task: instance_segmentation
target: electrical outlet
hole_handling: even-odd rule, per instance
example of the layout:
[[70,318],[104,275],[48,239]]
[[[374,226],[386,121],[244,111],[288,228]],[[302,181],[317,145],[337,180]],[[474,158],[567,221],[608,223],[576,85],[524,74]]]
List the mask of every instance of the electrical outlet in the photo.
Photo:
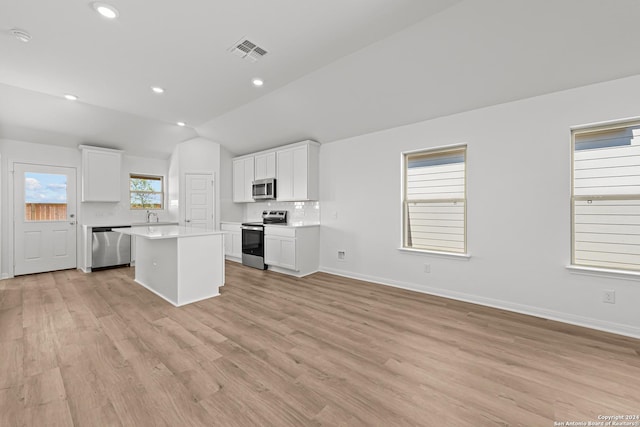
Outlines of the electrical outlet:
[[603,293],[603,302],[606,303],[615,304],[615,291],[613,290],[604,290]]
[[346,257],[346,251],[344,250],[338,250],[337,253],[337,260],[340,261],[345,261]]
[[429,264],[424,264],[424,272],[427,273],[431,273],[431,265]]

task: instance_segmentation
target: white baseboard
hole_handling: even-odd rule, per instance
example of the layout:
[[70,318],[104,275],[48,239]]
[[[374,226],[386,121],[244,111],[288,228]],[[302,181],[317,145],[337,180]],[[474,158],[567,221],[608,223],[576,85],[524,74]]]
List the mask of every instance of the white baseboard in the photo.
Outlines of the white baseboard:
[[300,272],[292,270],[280,268],[280,267],[269,265],[268,267],[268,271],[271,271],[296,277],[301,278],[317,272],[320,270],[316,270],[308,272]]
[[14,277],[12,276],[11,275],[7,273],[3,273],[0,277],[0,280],[10,279]]
[[158,292],[151,287],[142,282],[135,278],[134,281],[143,287],[171,304],[176,307],[180,307],[189,304],[197,302],[214,297],[219,296],[219,292],[200,298],[182,302],[179,304],[167,297]]
[[321,267],[320,271],[331,274],[398,288],[480,305],[537,317],[569,324],[640,339],[640,328],[629,325],[595,319],[541,308],[463,293],[430,287],[417,288],[411,283],[365,275],[350,272],[331,268]]

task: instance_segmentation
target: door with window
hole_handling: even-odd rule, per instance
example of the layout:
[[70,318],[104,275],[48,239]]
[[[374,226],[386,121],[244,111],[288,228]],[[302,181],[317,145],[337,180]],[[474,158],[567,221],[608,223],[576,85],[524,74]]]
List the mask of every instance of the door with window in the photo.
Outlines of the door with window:
[[74,268],[76,267],[76,172],[75,168],[14,163],[14,275],[19,275]]

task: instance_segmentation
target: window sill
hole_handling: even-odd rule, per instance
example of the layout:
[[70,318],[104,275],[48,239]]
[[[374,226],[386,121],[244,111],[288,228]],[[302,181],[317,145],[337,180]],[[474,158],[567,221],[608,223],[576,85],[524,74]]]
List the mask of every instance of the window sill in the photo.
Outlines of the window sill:
[[611,269],[592,267],[573,265],[569,265],[565,267],[571,272],[577,274],[581,274],[595,276],[604,276],[613,278],[624,279],[633,279],[640,280],[640,272],[632,271]]
[[467,253],[461,253],[443,252],[427,250],[406,248],[398,248],[399,251],[404,252],[420,255],[431,255],[449,258],[467,260],[471,259],[471,255]]

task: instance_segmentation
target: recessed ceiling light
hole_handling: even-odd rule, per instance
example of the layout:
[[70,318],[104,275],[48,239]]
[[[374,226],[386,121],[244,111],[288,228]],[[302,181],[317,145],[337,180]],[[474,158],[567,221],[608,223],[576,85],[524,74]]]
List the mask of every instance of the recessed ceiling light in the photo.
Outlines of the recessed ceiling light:
[[119,13],[117,9],[111,5],[105,3],[95,2],[91,4],[95,10],[101,15],[106,18],[110,19],[114,19],[118,17]]
[[70,94],[65,94],[64,96],[67,100],[74,101],[78,99],[78,97],[74,95]]
[[254,78],[252,81],[252,84],[257,87],[263,86],[264,82],[262,79],[258,78]]
[[176,124],[181,127],[187,126],[186,125],[186,123],[181,121],[178,121]]
[[164,93],[164,89],[160,87],[156,86],[154,86],[150,89],[155,93],[160,94]]
[[30,41],[32,37],[31,36],[27,31],[15,28],[9,31],[16,39],[22,42],[26,43]]

